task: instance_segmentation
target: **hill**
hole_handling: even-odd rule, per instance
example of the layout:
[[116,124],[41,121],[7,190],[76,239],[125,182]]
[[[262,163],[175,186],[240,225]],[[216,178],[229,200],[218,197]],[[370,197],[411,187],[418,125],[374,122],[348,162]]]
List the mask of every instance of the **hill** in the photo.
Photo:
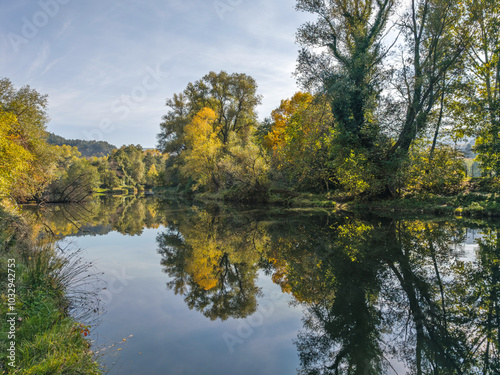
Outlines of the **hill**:
[[48,135],[47,142],[50,144],[59,146],[63,145],[76,146],[81,154],[85,157],[91,157],[93,156],[100,157],[109,155],[114,149],[117,149],[117,147],[107,142],[103,141],[91,141],[76,139],[68,139],[54,134],[48,131]]

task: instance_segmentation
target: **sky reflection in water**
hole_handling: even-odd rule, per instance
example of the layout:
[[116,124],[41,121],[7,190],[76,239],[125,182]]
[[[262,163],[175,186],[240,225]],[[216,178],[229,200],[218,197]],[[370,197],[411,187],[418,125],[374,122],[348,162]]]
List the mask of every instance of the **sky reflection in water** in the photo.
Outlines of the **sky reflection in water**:
[[350,216],[310,210],[248,209],[217,205],[192,207],[175,201],[162,201],[150,198],[110,199],[95,201],[83,208],[50,206],[41,216],[54,232],[84,249],[86,259],[95,260],[108,288],[100,293],[106,309],[101,324],[92,331],[98,348],[105,348],[103,362],[111,368],[110,374],[297,374],[384,374],[402,373],[439,374],[499,373],[498,359],[500,254],[498,229],[494,223]]

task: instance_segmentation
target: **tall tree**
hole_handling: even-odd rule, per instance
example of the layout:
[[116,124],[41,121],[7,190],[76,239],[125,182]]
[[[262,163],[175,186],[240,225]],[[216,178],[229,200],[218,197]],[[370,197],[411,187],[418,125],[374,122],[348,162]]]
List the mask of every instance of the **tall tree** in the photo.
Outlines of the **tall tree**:
[[468,0],[460,3],[463,8],[463,23],[469,26],[470,36],[472,41],[465,60],[466,72],[457,79],[460,88],[454,98],[453,106],[456,123],[460,125],[455,127],[457,136],[471,136],[476,137],[475,149],[484,171],[500,173],[500,15],[498,11],[498,2],[491,0]]
[[395,85],[403,96],[404,112],[402,124],[395,134],[395,140],[388,153],[388,157],[407,155],[410,147],[416,138],[425,134],[429,124],[429,117],[436,106],[442,103],[444,93],[446,76],[454,72],[468,44],[467,33],[457,32],[460,19],[460,6],[458,2],[451,0],[412,0],[410,7],[399,24],[405,37],[406,45],[402,58],[404,64],[397,78],[401,83]]
[[[444,101],[443,95],[447,74],[453,74],[467,46],[467,33],[456,32],[460,16],[460,4],[450,0],[412,0],[406,13],[397,21],[404,36],[402,64],[394,82],[396,90],[385,84],[391,71],[384,67],[390,64],[389,53],[392,47],[386,47],[385,36],[390,18],[395,10],[395,2],[391,0],[297,0],[297,9],[318,15],[316,23],[307,23],[298,30],[298,40],[304,47],[299,56],[298,73],[304,85],[318,87],[330,96],[332,111],[335,120],[336,140],[333,144],[334,163],[341,185],[354,193],[388,194],[393,191],[391,176],[403,167],[411,146],[416,139],[426,135],[431,115],[438,105]],[[397,105],[393,97],[395,92],[402,93],[402,98]]]
[[[330,95],[332,110],[340,130],[347,135],[350,142],[368,147],[374,144],[378,126],[373,120],[373,113],[380,82],[380,65],[385,55],[383,39],[385,29],[394,4],[394,0],[297,0],[297,9],[319,16],[316,22],[309,22],[300,27],[297,34],[297,40],[304,47],[300,53],[298,72],[306,86],[319,86]],[[318,48],[325,49],[321,54],[312,51]]]
[[263,140],[263,145],[270,150],[272,164],[275,171],[274,179],[290,185],[295,188],[318,189],[329,190],[330,185],[334,185],[334,174],[330,165],[329,147],[332,137],[332,126],[333,120],[328,100],[324,95],[313,96],[309,93],[297,92],[292,98],[281,101],[280,106],[272,112],[272,123],[269,131]]
[[179,154],[185,147],[185,127],[196,114],[204,108],[209,108],[215,112],[216,116],[215,123],[218,129],[218,136],[225,145],[229,142],[230,133],[234,132],[240,137],[247,137],[250,129],[257,125],[256,107],[261,101],[261,97],[256,93],[257,85],[254,79],[246,74],[238,73],[229,74],[221,70],[221,73],[210,72],[198,81],[188,84],[186,88],[182,93],[174,95],[172,99],[168,99],[166,104],[171,110],[163,117],[163,121],[160,125],[161,130],[158,136],[158,148],[164,152]]

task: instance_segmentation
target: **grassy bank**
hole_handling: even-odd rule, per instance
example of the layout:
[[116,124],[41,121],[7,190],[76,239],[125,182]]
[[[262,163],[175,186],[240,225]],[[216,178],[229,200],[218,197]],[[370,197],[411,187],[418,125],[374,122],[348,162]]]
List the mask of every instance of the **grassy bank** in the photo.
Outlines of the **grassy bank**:
[[88,269],[85,265],[61,254],[53,244],[36,245],[30,232],[20,219],[0,210],[0,281],[2,288],[0,311],[0,365],[2,374],[42,375],[47,374],[101,374],[95,355],[90,350],[90,342],[87,337],[89,330],[69,316],[71,302],[67,297],[68,288],[73,281],[84,282],[80,272]]

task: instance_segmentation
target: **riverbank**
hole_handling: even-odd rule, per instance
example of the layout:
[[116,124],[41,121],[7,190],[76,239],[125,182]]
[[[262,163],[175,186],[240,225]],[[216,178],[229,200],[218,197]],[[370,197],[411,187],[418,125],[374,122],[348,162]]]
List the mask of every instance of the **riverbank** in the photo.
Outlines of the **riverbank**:
[[0,283],[2,287],[0,310],[0,363],[2,374],[40,375],[45,374],[75,374],[97,375],[102,373],[95,354],[90,350],[89,331],[90,327],[82,325],[69,315],[71,303],[66,294],[69,284],[84,271],[88,270],[87,266],[61,254],[53,243],[37,244],[31,231],[21,218],[6,212],[0,207]]
[[[354,197],[338,191],[319,194],[283,190],[271,189],[267,192],[265,203],[279,206],[303,208],[310,207],[331,209],[350,212],[359,211],[385,212],[411,214],[425,214],[443,216],[473,217],[477,218],[500,217],[500,183],[497,179],[475,178],[469,180],[456,195],[416,194],[402,198],[369,199],[362,197]],[[196,193],[169,187],[167,188],[155,188],[155,195],[160,197],[179,196],[186,198],[203,201],[233,201],[225,192],[213,193]]]

